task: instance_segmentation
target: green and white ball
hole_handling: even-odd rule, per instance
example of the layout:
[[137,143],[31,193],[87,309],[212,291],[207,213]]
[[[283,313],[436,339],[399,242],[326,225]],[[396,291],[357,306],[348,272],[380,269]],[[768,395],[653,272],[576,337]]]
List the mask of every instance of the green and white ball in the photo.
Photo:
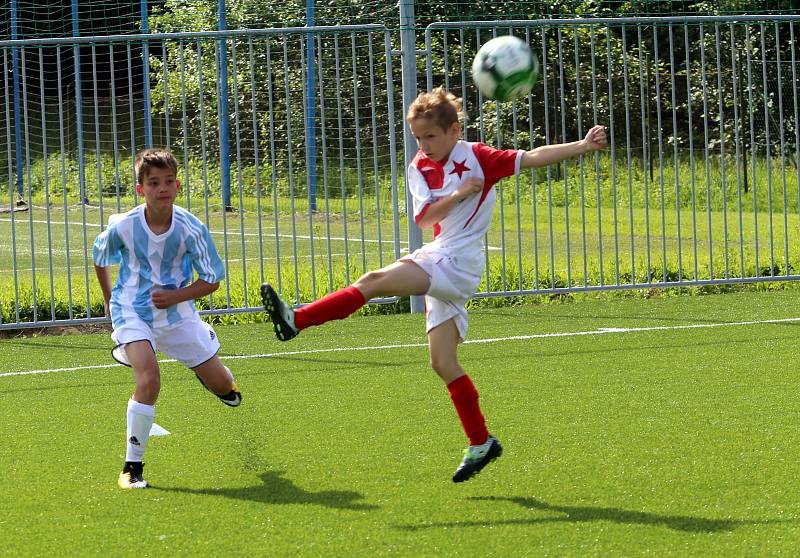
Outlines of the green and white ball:
[[473,61],[472,68],[473,79],[481,93],[487,98],[508,101],[520,98],[529,94],[539,75],[539,61],[525,41],[511,35],[507,35],[494,38],[485,43],[479,50]]

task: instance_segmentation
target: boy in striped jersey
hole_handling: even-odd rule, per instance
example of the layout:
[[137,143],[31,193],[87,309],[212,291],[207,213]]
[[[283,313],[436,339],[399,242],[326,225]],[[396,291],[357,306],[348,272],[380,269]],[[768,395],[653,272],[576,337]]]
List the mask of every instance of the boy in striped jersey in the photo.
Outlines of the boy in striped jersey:
[[[96,238],[93,249],[95,270],[113,326],[112,340],[116,343],[111,355],[120,363],[132,367],[135,379],[135,389],[127,407],[127,442],[125,463],[118,480],[120,488],[146,488],[142,461],[155,415],[155,405],[160,389],[160,372],[155,352],[159,350],[181,362],[193,371],[204,386],[228,406],[235,407],[241,403],[241,395],[230,371],[216,355],[220,344],[212,327],[201,320],[193,301],[214,292],[225,275],[224,267],[206,226],[189,212],[174,204],[180,187],[175,156],[168,149],[154,148],[141,151],[135,161],[136,191],[146,202],[123,214],[113,216],[107,229]],[[108,266],[119,263],[117,282],[112,289]]]

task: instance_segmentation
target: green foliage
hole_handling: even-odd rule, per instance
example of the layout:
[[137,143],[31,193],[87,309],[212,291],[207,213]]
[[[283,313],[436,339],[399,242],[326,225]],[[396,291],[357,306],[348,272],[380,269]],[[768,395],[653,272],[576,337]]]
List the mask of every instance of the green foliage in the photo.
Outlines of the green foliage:
[[72,296],[72,313],[70,317],[70,297],[65,284],[61,282],[54,283],[52,287],[52,297],[48,279],[43,277],[38,277],[35,290],[29,285],[21,285],[16,292],[12,281],[3,281],[0,285],[0,323],[9,323],[13,322],[28,323],[55,320],[84,319],[88,317],[103,317],[105,312],[102,294],[98,285],[94,282],[90,287],[90,304],[88,313],[85,299],[78,299]]
[[[692,25],[680,26],[548,26],[508,30],[525,34],[542,59],[552,91],[535,88],[530,108],[491,102],[475,107],[477,95],[471,81],[461,82],[479,43],[491,30],[466,29],[463,38],[454,31],[447,46],[443,33],[433,33],[430,60],[437,86],[446,70],[454,91],[470,100],[471,112],[466,134],[491,144],[506,144],[499,131],[514,131],[521,146],[574,138],[596,121],[608,124],[617,144],[654,153],[675,148],[686,154],[689,148],[706,145],[714,151],[721,142],[758,153],[780,154],[781,142],[773,141],[779,129],[790,139],[796,127],[794,111],[787,109],[780,117],[773,106],[779,96],[789,103],[793,92],[788,66],[780,77],[777,60],[790,61],[792,56],[788,25]],[[250,158],[257,149],[274,157],[273,165],[298,171],[305,167],[303,91],[306,64],[305,35],[289,33],[255,40],[227,40],[229,88],[230,127],[242,127],[234,157]],[[158,115],[179,113],[178,99],[185,95],[187,121],[178,131],[196,153],[204,148],[210,158],[220,152],[216,52],[222,45],[211,41],[183,42],[166,41],[166,56],[151,56],[153,105]],[[374,62],[364,64],[365,39],[331,33],[316,37],[323,89],[328,95],[328,136],[325,148],[334,161],[340,149],[369,139],[368,125],[362,138],[351,125],[337,131],[332,103],[345,122],[355,121],[359,107],[351,102],[357,95],[365,99],[373,90],[378,100],[386,97],[386,71],[380,36],[374,37]],[[532,19],[555,16],[580,16],[755,13],[765,10],[759,2],[735,1],[711,4],[673,1],[606,2],[569,0],[555,3],[519,2],[468,2],[456,9],[460,19]],[[216,0],[168,0],[151,17],[151,28],[159,33],[216,29]],[[228,28],[235,29],[257,20],[260,26],[278,28],[303,23],[303,2],[280,3],[233,2],[227,7]],[[429,23],[453,19],[454,2],[420,2],[414,7],[419,30]],[[347,23],[364,21],[349,2],[329,2],[316,8],[323,18]],[[387,113],[380,103],[374,107],[379,124],[385,124]],[[378,137],[394,132],[379,125]],[[326,131],[320,120],[316,124],[318,136]],[[656,145],[661,130],[666,143]],[[482,110],[483,118],[476,119],[476,107]],[[737,130],[734,111],[740,116]],[[590,92],[598,87],[599,98]],[[781,11],[779,3],[769,8]],[[362,7],[365,16],[371,8]]]
[[[46,191],[50,193],[52,203],[58,203],[52,198],[66,197],[70,199],[80,199],[81,185],[78,159],[67,153],[50,153],[46,161],[42,158],[33,159],[26,175],[29,179],[26,183],[32,195],[41,195]],[[103,196],[126,196],[133,193],[134,180],[132,174],[121,171],[112,154],[104,153],[98,155],[93,152],[84,154],[85,180],[84,187],[87,197],[97,199],[102,191]]]
[[[258,153],[273,166],[292,174],[306,172],[306,153],[304,91],[308,53],[305,33],[287,31],[282,34],[256,37],[252,40],[237,38],[221,41],[165,41],[166,56],[151,56],[153,77],[152,98],[155,112],[159,115],[187,113],[186,119],[178,129],[178,144],[186,143],[193,153],[205,152],[207,159],[214,160],[219,156],[219,105],[226,102],[230,114],[229,127],[240,132],[231,154],[233,161],[250,162]],[[317,101],[315,125],[319,150],[330,158],[329,167],[343,166],[342,156],[352,160],[356,141],[364,145],[359,162],[367,169],[377,162],[386,167],[389,129],[386,104],[386,65],[383,34],[377,33],[369,35],[330,32],[313,36],[319,71],[314,80],[326,98]],[[194,31],[216,29],[216,1],[200,0],[187,9],[187,2],[167,0],[151,19],[152,30],[160,32]],[[260,26],[282,28],[292,24],[297,13],[298,3],[275,4],[238,2],[228,6],[227,22],[230,29],[240,28],[254,17]],[[227,49],[228,95],[222,99],[219,89],[218,50]],[[365,102],[373,93],[378,101],[368,109]],[[373,51],[373,59],[366,64],[363,57],[368,49]],[[304,190],[305,182],[297,182],[297,189]],[[372,145],[375,136],[381,145]]]
[[[240,193],[248,205],[259,195],[266,202],[275,195],[286,201],[293,193],[299,204],[303,204],[307,191],[307,175],[303,167],[290,175],[286,168],[273,168],[269,158],[265,157],[257,164],[252,161],[243,161],[232,170],[232,195],[237,199]],[[46,162],[42,159],[34,160],[26,174],[26,188],[35,204],[46,203],[53,205],[73,204],[81,200],[81,189],[78,160],[69,154],[52,153]],[[380,172],[376,175],[371,167],[359,169],[332,166],[324,171],[319,169],[318,202],[323,205],[325,196],[340,200],[342,196],[375,198],[376,192],[385,198],[392,191],[391,174]],[[84,161],[86,169],[84,187],[86,198],[93,203],[98,203],[101,191],[106,204],[110,198],[117,198],[124,207],[133,203],[135,181],[132,172],[127,172],[123,165],[115,164],[112,154],[102,154],[99,159],[92,153],[86,155]],[[219,205],[222,195],[221,171],[219,165],[203,161],[199,156],[189,153],[185,164],[181,164],[178,173],[182,186],[179,202],[187,195],[194,200],[193,204],[203,204],[206,196],[213,205]],[[181,151],[175,153],[180,158]]]

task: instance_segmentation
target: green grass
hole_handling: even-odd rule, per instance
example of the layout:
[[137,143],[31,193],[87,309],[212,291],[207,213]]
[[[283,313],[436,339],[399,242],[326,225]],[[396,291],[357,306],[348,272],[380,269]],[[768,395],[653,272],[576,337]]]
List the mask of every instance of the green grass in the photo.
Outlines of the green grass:
[[[8,512],[0,515],[4,555],[274,555],[431,556],[472,554],[500,556],[673,555],[731,556],[792,554],[800,537],[798,400],[796,371],[798,322],[678,329],[674,326],[800,317],[800,301],[794,292],[749,293],[647,300],[612,300],[472,311],[470,340],[589,331],[594,335],[539,337],[462,345],[461,361],[476,382],[490,427],[506,447],[503,457],[470,482],[455,486],[449,479],[465,442],[444,386],[428,368],[422,315],[358,317],[309,330],[287,345],[278,343],[266,324],[218,326],[224,361],[234,370],[245,397],[241,409],[220,406],[180,365],[165,362],[156,421],[173,434],[151,439],[145,470],[153,488],[139,492],[121,492],[114,483],[124,455],[124,411],[133,384],[129,370],[119,367],[83,368],[111,363],[107,333],[17,338],[0,340],[0,371],[13,372],[78,366],[77,370],[0,377],[0,435],[4,441],[0,487]],[[642,331],[600,333],[598,328],[664,328]]]

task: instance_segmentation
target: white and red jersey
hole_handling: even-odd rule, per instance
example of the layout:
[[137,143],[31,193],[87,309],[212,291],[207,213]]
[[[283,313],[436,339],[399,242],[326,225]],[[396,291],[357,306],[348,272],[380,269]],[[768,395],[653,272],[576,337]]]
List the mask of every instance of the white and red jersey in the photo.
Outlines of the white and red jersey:
[[408,181],[410,192],[413,198],[414,221],[419,222],[431,204],[444,197],[449,196],[467,179],[475,177],[483,180],[483,191],[464,200],[451,209],[448,215],[434,226],[434,239],[431,245],[448,252],[481,251],[483,238],[490,224],[496,200],[494,185],[503,178],[519,173],[523,150],[499,150],[484,144],[459,140],[452,150],[447,160],[443,162],[434,161],[419,151],[409,166]]

